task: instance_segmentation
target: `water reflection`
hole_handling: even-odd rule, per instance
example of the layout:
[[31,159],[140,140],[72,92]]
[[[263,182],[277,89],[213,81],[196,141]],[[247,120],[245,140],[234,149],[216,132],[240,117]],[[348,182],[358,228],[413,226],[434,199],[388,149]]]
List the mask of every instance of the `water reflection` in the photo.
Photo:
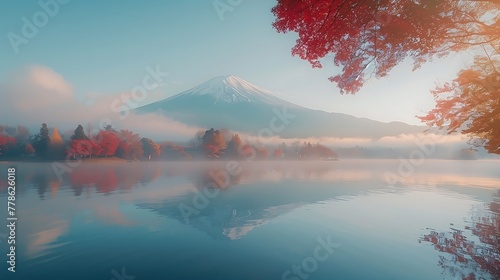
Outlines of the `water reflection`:
[[[346,161],[297,163],[275,162],[240,162],[236,167],[224,162],[133,163],[84,163],[66,174],[59,181],[50,165],[28,164],[18,166],[18,197],[23,204],[19,209],[20,227],[18,234],[20,245],[19,257],[25,267],[33,268],[33,274],[44,272],[47,276],[65,266],[71,266],[78,256],[90,263],[98,261],[107,264],[119,259],[132,264],[142,262],[141,255],[157,252],[155,257],[174,269],[187,260],[193,251],[221,263],[239,259],[242,254],[249,258],[242,262],[271,261],[276,270],[275,262],[283,264],[283,269],[287,269],[295,261],[286,257],[310,252],[307,242],[316,238],[318,229],[327,235],[336,230],[335,235],[349,253],[331,259],[340,263],[342,257],[348,263],[367,263],[380,257],[379,245],[394,246],[394,260],[404,260],[401,252],[421,250],[413,247],[425,227],[437,225],[446,227],[455,210],[464,211],[460,216],[465,216],[470,204],[488,200],[488,207],[474,209],[469,227],[447,233],[432,230],[420,239],[425,243],[430,242],[437,250],[428,257],[443,256],[439,264],[451,274],[464,279],[473,279],[498,277],[499,193],[490,203],[492,190],[499,190],[500,177],[490,163],[475,162],[480,168],[473,172],[471,167],[438,171],[435,164],[421,169],[395,186],[390,186],[385,182],[384,171],[397,171],[397,161]],[[424,200],[437,198],[434,208],[442,211],[443,221],[415,213],[429,212]],[[5,178],[0,174],[0,196],[6,196]],[[264,259],[255,248],[269,248],[265,255],[273,256],[277,259]],[[403,223],[420,223],[414,231],[402,227]],[[427,266],[429,275],[441,269],[433,263]],[[399,242],[388,237],[387,232],[398,232]],[[194,209],[187,218],[180,205]],[[105,250],[101,258],[95,260],[94,251]],[[106,266],[105,273],[116,267],[114,263]],[[413,279],[396,274],[393,279]],[[448,209],[443,201],[456,203]],[[331,266],[323,266],[323,273],[327,274]],[[348,266],[333,265],[338,271]],[[396,271],[386,263],[384,269]],[[305,236],[304,231],[311,231],[313,236]],[[95,279],[87,274],[80,279]],[[221,264],[217,269],[228,272]],[[408,260],[415,266],[421,262]],[[392,213],[398,213],[391,218],[386,217]],[[352,279],[366,279],[358,275]],[[337,279],[350,279],[346,277],[331,277]],[[129,245],[137,241],[140,245]],[[107,250],[100,247],[105,243]],[[183,254],[185,259],[176,257]]]
[[[307,165],[299,164],[282,164],[276,163],[253,165],[246,163],[218,163],[207,165],[202,165],[190,176],[193,186],[185,194],[174,197],[167,197],[161,201],[140,203],[137,207],[150,210],[158,214],[175,220],[204,232],[215,239],[224,240],[234,240],[242,238],[256,228],[282,215],[289,213],[302,206],[316,204],[321,201],[326,201],[343,196],[355,196],[361,194],[368,185],[358,184],[338,185],[338,182],[364,181],[368,177],[376,178],[376,174],[366,175],[367,171],[353,170],[343,173],[334,165],[326,165],[322,163],[315,163]],[[306,189],[297,182],[312,182]],[[379,183],[377,187],[370,186],[372,191],[386,187]],[[239,184],[237,189],[230,190]],[[319,184],[313,182],[324,182]]]
[[[393,172],[397,169],[397,165],[389,165],[384,161],[368,163],[364,161],[336,162],[316,162],[300,163],[269,162],[255,163],[245,162],[235,163],[236,167],[225,162],[215,163],[198,162],[160,163],[156,162],[148,163],[125,162],[115,163],[84,163],[64,174],[60,181],[50,164],[25,164],[22,168],[22,173],[18,174],[19,191],[24,192],[27,185],[35,188],[40,199],[48,199],[46,192],[50,191],[50,198],[56,197],[58,191],[70,188],[75,196],[81,196],[83,192],[110,194],[122,191],[128,192],[137,187],[144,186],[161,179],[176,177],[182,177],[189,178],[194,186],[200,190],[207,186],[215,186],[221,189],[228,189],[236,185],[243,185],[260,182],[277,182],[281,181],[304,182],[353,182],[370,181],[382,186],[388,186],[384,172],[388,170]],[[496,189],[500,184],[500,178],[488,176],[476,176],[479,174],[465,174],[465,172],[436,172],[436,168],[431,166],[427,169],[420,170],[411,176],[401,177],[397,184],[399,186],[458,186]],[[0,175],[0,192],[5,192],[7,187],[4,173]],[[500,171],[500,163],[495,163]]]
[[476,279],[500,279],[500,190],[493,195],[493,201],[488,204],[473,208],[471,212],[470,226],[466,226],[464,230],[452,228],[450,232],[438,232],[433,230],[428,234],[424,235],[419,241],[430,242],[437,251],[444,253],[440,258],[438,265],[442,267],[453,279],[471,280]]
[[118,189],[127,191],[131,189],[141,182],[150,182],[155,180],[161,176],[161,171],[158,165],[148,166],[147,167],[135,164],[129,165],[101,165],[75,168],[66,178],[74,192],[75,196],[80,196],[85,188],[95,188],[96,193],[110,194]]

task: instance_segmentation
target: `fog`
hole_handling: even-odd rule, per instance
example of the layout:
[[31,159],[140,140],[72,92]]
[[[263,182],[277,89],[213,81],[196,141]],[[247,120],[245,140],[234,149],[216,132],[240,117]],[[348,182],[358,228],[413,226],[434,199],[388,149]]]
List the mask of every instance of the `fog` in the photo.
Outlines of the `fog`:
[[[207,129],[184,124],[155,113],[143,114],[138,115],[131,112],[120,112],[116,108],[127,108],[127,104],[146,105],[158,96],[151,97],[158,92],[154,90],[139,103],[130,101],[130,92],[106,93],[87,93],[83,95],[77,94],[77,90],[62,76],[50,68],[39,66],[33,66],[11,73],[0,83],[0,91],[3,101],[0,105],[1,116],[0,125],[23,125],[29,127],[32,133],[36,133],[43,122],[47,123],[50,128],[57,127],[67,138],[80,123],[87,129],[91,128],[95,131],[106,124],[110,124],[117,129],[128,129],[158,141],[166,141],[187,142],[192,139],[197,131]],[[362,147],[376,149],[415,149],[419,143],[428,142],[455,150],[466,147],[467,138],[460,134],[446,135],[432,133],[424,134],[389,136],[378,139],[364,138],[311,137],[307,138],[282,138],[278,136],[265,138],[234,131],[249,143],[270,146],[276,146],[281,144],[294,145],[301,144],[305,142],[318,143],[336,148]],[[217,129],[224,128],[222,123],[220,127],[213,127]]]

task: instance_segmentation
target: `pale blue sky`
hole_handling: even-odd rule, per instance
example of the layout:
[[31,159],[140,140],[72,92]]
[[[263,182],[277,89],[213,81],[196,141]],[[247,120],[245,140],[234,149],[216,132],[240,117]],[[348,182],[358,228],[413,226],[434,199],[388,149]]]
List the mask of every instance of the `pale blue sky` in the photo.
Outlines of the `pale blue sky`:
[[[9,73],[34,65],[48,67],[63,76],[73,87],[77,95],[82,98],[90,92],[110,94],[127,91],[140,83],[145,74],[145,67],[159,65],[161,70],[170,73],[167,83],[153,99],[162,99],[194,86],[216,76],[229,75],[238,76],[260,87],[273,91],[280,97],[303,106],[333,112],[339,112],[382,121],[402,121],[414,124],[421,124],[414,116],[432,108],[434,102],[429,92],[436,82],[450,80],[468,58],[467,55],[453,55],[443,61],[425,65],[421,70],[412,73],[410,62],[406,62],[394,69],[388,78],[370,81],[366,87],[355,96],[342,96],[335,85],[326,79],[339,71],[328,62],[323,69],[313,69],[307,62],[291,56],[290,49],[294,46],[296,34],[279,34],[270,26],[274,19],[270,10],[276,4],[276,0],[243,0],[220,18],[211,0],[161,1],[116,0],[108,1],[92,1],[70,0],[67,4],[59,6],[59,11],[25,44],[19,45],[19,53],[15,53],[8,37],[10,31],[22,36],[23,17],[33,21],[33,15],[42,10],[37,1],[2,1],[0,11],[2,39],[0,43],[0,77],[6,77]],[[233,3],[238,1],[220,0],[220,3]]]

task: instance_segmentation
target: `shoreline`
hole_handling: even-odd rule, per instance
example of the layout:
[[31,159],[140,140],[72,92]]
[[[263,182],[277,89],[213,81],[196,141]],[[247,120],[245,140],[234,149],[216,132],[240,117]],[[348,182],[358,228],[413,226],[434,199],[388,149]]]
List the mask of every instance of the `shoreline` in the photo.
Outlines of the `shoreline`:
[[[284,159],[269,159],[265,160],[261,159],[255,160],[243,160],[225,159],[221,160],[203,159],[181,160],[128,160],[115,157],[109,158],[92,158],[79,160],[53,159],[55,160],[41,159],[25,159],[21,160],[17,159],[0,159],[0,164],[31,163],[44,163],[65,162],[74,163],[78,162],[85,163],[173,163],[206,162],[210,163],[227,162],[280,162],[324,162],[369,161],[396,161],[401,159],[395,158],[346,158],[333,160],[327,159],[309,159],[311,160],[292,159],[288,160]],[[483,161],[500,162],[500,158],[496,159],[492,158],[464,159],[429,158],[428,160],[454,162],[468,162]]]

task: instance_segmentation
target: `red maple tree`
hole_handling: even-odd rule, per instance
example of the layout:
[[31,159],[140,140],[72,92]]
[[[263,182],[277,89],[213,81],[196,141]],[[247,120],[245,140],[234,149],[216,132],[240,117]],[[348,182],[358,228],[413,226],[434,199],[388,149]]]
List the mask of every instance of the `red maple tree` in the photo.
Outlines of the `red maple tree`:
[[15,144],[15,138],[11,136],[0,134],[0,155],[2,154],[2,150],[3,150],[10,146]]
[[500,5],[499,0],[469,1],[441,0],[426,0],[422,1],[406,0],[402,1],[390,0],[367,1],[361,0],[278,0],[278,4],[271,10],[277,18],[272,26],[279,32],[296,32],[299,37],[291,53],[310,62],[313,67],[322,67],[321,59],[332,54],[334,65],[342,67],[341,74],[330,77],[331,81],[337,83],[342,93],[357,93],[367,78],[367,69],[374,65],[374,71],[369,74],[378,77],[386,76],[392,68],[409,56],[415,61],[415,70],[424,62],[447,55],[451,51],[457,51],[486,43],[498,43],[500,39],[500,24],[492,12],[497,11]]
[[102,130],[96,135],[95,140],[95,141],[100,148],[100,152],[99,155],[107,157],[107,156],[111,156],[114,155],[120,143],[120,139],[119,138],[114,131]]
[[[490,153],[500,153],[500,104],[498,60],[500,53],[500,0],[463,1],[447,0],[381,0],[375,1],[353,0],[278,0],[278,4],[272,10],[277,20],[272,24],[278,32],[296,32],[299,37],[292,49],[292,54],[310,62],[313,67],[322,67],[322,60],[330,56],[336,66],[341,67],[340,74],[330,77],[331,82],[336,82],[342,94],[346,93],[353,94],[359,91],[366,80],[372,76],[379,78],[385,76],[398,64],[408,57],[414,60],[414,70],[424,63],[433,59],[445,56],[452,52],[482,48],[485,54],[476,59],[476,64],[462,71],[454,82],[438,88],[433,92],[437,104],[435,109],[421,119],[428,124],[446,129],[451,133],[457,131],[468,134],[477,146],[484,146]],[[483,67],[480,71],[477,69],[488,64],[493,67]]]

